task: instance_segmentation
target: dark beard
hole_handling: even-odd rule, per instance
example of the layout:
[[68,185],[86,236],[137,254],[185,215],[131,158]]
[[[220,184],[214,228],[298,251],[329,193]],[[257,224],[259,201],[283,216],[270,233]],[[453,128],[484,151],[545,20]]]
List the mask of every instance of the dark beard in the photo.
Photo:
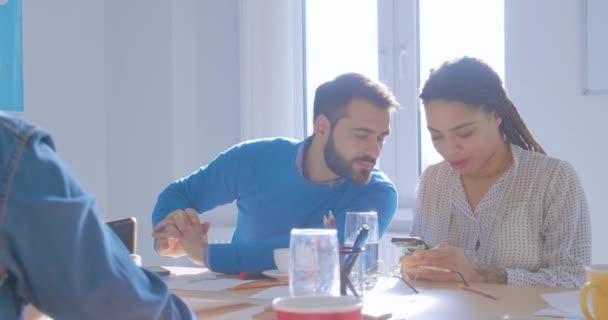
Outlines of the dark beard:
[[355,170],[351,167],[353,163],[361,160],[370,162],[375,164],[375,160],[372,158],[363,156],[354,159],[350,162],[342,157],[336,150],[333,137],[333,132],[324,149],[324,159],[328,167],[337,175],[357,184],[364,184],[369,181],[371,174],[371,170],[363,169]]

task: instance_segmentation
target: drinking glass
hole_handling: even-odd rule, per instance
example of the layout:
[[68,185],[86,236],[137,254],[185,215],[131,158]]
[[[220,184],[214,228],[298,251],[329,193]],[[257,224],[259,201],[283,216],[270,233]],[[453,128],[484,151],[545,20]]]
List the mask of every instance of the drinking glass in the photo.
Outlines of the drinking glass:
[[291,296],[318,295],[340,296],[340,278],[339,249],[336,229],[292,229],[291,233],[289,253],[290,258],[289,267],[289,287]]
[[[361,268],[355,264],[353,271],[358,270],[363,270],[363,274],[361,278],[363,282],[363,287],[367,290],[373,289],[376,283],[376,273],[380,263],[379,259],[378,244],[379,237],[377,211],[368,211],[366,212],[346,212],[344,243],[346,247],[352,247],[358,232],[363,225],[367,225],[370,229],[368,239],[365,246],[365,251],[357,260],[357,264],[362,264]],[[355,274],[352,278],[357,278]]]

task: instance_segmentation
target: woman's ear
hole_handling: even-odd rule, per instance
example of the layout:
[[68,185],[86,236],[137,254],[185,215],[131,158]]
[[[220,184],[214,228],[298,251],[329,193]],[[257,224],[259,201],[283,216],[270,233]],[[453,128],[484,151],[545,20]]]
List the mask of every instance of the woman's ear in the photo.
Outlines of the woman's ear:
[[493,120],[496,125],[496,127],[498,127],[500,126],[502,122],[502,118],[496,111],[492,111],[490,115],[492,120]]

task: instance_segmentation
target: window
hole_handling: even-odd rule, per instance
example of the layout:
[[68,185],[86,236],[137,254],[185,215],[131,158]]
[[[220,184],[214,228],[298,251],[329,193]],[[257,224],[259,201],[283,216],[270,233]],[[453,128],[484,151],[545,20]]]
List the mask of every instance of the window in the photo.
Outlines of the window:
[[[305,72],[307,135],[311,134],[314,92],[320,84],[346,72],[359,72],[373,79],[382,81],[390,87],[404,108],[394,116],[391,123],[392,133],[385,143],[379,165],[397,186],[398,190],[413,190],[419,173],[418,156],[417,113],[416,100],[417,54],[415,36],[415,11],[411,7],[417,1],[385,0],[305,0]],[[413,192],[400,192],[400,205],[411,206]],[[403,16],[403,20],[397,21],[395,10],[407,11],[412,17]],[[405,76],[405,72],[412,72],[414,77]],[[401,41],[398,37],[409,39]],[[406,153],[399,156],[399,152]]]
[[421,85],[427,79],[430,69],[438,67],[442,62],[466,55],[478,57],[492,65],[502,77],[504,73],[504,0],[342,0],[305,0],[305,91],[306,135],[311,135],[314,91],[318,85],[344,72],[358,72],[383,82],[389,86],[401,104],[401,110],[394,115],[391,121],[392,132],[385,144],[379,165],[395,184],[399,192],[399,208],[412,208],[415,188],[419,174],[430,164],[442,160],[435,151],[426,128],[426,121],[420,108],[418,96]]
[[[306,29],[305,33],[306,85],[307,122],[306,127],[306,136],[312,134],[314,92],[319,85],[334,78],[338,75],[349,72],[355,72],[363,74],[378,81],[378,67],[379,63],[377,46],[378,42],[377,0],[361,0],[357,1],[349,0],[306,0],[305,5]],[[348,7],[348,11],[343,9]]]
[[[431,69],[437,68],[443,62],[467,55],[481,59],[492,66],[504,81],[504,0],[462,0],[458,1],[440,0],[425,0],[420,2],[419,16],[420,26],[420,79],[421,89],[428,78]],[[434,149],[429,133],[426,129],[426,120],[424,112],[421,112],[421,148],[420,152],[421,162],[421,169],[424,170],[428,165],[442,161],[441,157]]]

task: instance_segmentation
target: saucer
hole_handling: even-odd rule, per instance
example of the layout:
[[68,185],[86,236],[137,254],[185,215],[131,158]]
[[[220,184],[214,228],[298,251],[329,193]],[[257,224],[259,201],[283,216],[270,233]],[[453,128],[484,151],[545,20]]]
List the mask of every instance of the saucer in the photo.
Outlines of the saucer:
[[286,281],[289,279],[289,275],[286,273],[281,272],[275,269],[276,270],[270,270],[264,271],[261,273],[268,277],[278,280],[282,280]]

